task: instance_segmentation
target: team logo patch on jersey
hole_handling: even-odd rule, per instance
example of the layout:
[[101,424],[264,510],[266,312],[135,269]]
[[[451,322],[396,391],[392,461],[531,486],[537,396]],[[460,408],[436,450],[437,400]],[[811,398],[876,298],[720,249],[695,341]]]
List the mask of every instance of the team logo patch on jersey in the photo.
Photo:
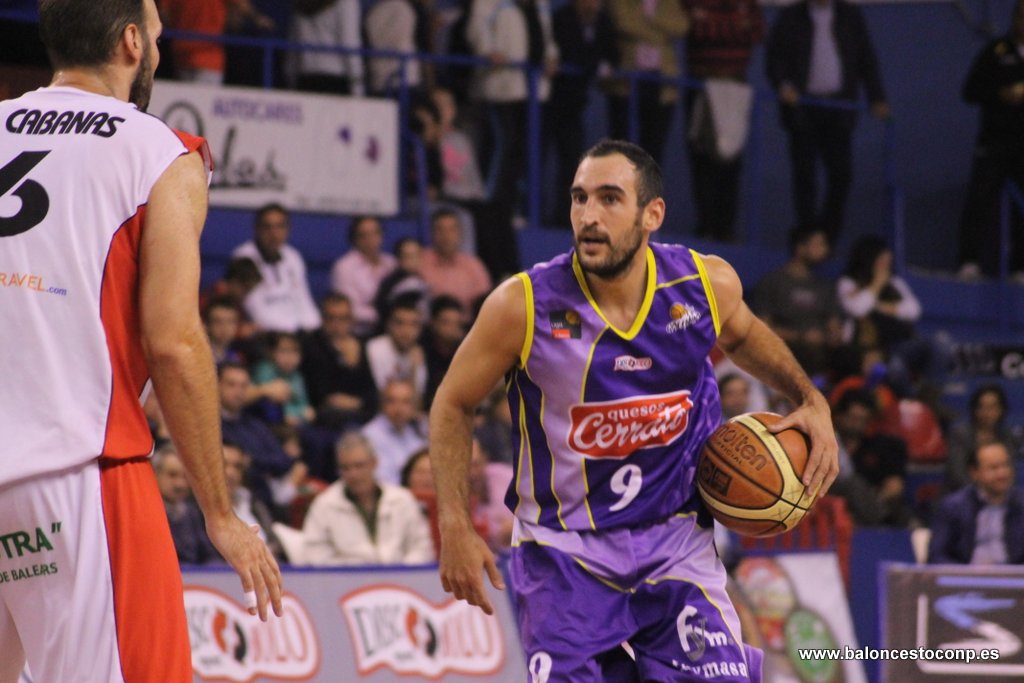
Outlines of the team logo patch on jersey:
[[579,313],[574,310],[560,310],[549,313],[549,320],[553,337],[557,339],[577,339],[581,338],[581,319]]
[[615,357],[614,364],[614,371],[642,371],[650,369],[654,363],[650,357],[638,358],[627,355]]
[[684,433],[688,424],[688,415],[693,406],[689,389],[665,394],[633,397],[612,401],[579,404],[571,407],[570,412],[571,424],[568,436],[568,445],[572,450],[592,458],[623,458],[640,449],[669,445]]
[[671,320],[666,326],[666,332],[671,334],[685,329],[702,318],[702,314],[691,305],[677,302],[670,307],[669,312]]

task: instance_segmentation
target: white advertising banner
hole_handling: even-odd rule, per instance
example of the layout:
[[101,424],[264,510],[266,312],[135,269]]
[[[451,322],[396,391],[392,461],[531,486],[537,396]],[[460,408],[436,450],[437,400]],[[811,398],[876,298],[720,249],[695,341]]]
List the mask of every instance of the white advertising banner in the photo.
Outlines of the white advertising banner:
[[207,138],[216,163],[210,194],[211,205],[226,208],[254,208],[275,201],[292,210],[311,212],[394,215],[398,212],[399,121],[397,103],[392,100],[315,95],[237,87],[217,87],[161,81],[155,85],[149,111],[174,128]]

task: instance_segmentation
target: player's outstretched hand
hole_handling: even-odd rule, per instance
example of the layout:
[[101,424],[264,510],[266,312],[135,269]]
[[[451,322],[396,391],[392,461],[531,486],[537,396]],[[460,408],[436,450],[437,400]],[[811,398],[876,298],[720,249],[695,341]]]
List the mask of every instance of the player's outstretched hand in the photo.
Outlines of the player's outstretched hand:
[[483,584],[481,568],[486,572],[493,586],[499,590],[504,590],[504,583],[493,554],[480,536],[470,528],[463,531],[451,531],[443,535],[440,556],[440,574],[443,589],[458,599],[465,599],[469,604],[480,607],[487,615],[492,615],[494,611]]
[[238,574],[241,580],[247,608],[251,615],[258,615],[263,622],[268,618],[268,601],[278,617],[282,616],[281,594],[282,590],[282,578],[277,562],[263,540],[258,535],[258,527],[249,527],[233,514],[220,523],[207,520],[207,530],[210,540],[224,558]]
[[770,432],[777,433],[789,428],[797,428],[809,436],[811,445],[808,461],[803,474],[803,482],[808,491],[815,492],[818,497],[825,495],[838,475],[838,448],[828,403],[819,392],[791,413],[768,428]]

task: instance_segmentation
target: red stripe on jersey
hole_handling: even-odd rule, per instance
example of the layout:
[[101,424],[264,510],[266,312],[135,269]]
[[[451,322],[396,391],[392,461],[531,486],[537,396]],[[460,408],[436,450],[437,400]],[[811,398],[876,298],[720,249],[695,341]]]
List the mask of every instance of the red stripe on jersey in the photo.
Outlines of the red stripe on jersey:
[[215,167],[213,158],[207,141],[204,137],[196,136],[173,128],[171,129],[182,143],[187,149],[189,153],[194,152],[199,152],[207,169],[208,173],[212,173]]
[[112,371],[112,386],[102,456],[116,458],[128,458],[148,454],[153,448],[153,439],[139,399],[149,375],[141,344],[140,321],[138,304],[139,250],[145,207],[141,206],[133,217],[120,226],[112,240],[104,268],[101,292],[100,314],[105,333]]

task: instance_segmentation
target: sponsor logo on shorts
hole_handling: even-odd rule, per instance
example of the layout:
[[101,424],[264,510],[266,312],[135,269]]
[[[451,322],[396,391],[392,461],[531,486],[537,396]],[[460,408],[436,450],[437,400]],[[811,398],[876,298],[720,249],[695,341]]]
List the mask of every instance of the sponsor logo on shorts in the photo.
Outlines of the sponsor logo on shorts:
[[615,357],[614,364],[614,371],[642,371],[650,369],[654,363],[650,357],[638,358],[627,355]]
[[548,683],[553,665],[553,661],[550,655],[546,652],[541,651],[532,655],[529,660],[528,665],[530,677],[530,683]]
[[[30,560],[46,560],[47,558],[36,558],[41,553],[48,553],[54,550],[53,541],[61,531],[62,521],[51,522],[49,529],[49,537],[44,527],[36,527],[31,530],[21,530],[0,534],[0,584],[50,575],[59,573],[57,562],[47,561],[25,564],[22,558]],[[3,561],[12,561],[14,565],[10,563]]]
[[632,397],[615,401],[578,404],[570,408],[571,425],[568,436],[568,445],[573,450],[591,458],[623,458],[640,449],[668,445],[680,437],[687,429],[689,412],[693,407],[688,389],[666,394]]
[[247,683],[259,678],[274,680],[303,681],[311,680],[318,672],[320,664],[319,639],[310,616],[303,605],[295,596],[286,593],[282,597],[283,616],[263,622],[254,619],[240,603],[218,591],[206,587],[185,586],[184,596],[192,653],[192,669],[201,679]]
[[505,661],[505,642],[499,621],[464,602],[451,600],[437,606],[410,589],[395,585],[378,585],[359,589],[341,598],[339,603],[347,623],[359,674],[364,677],[385,667],[400,675],[420,676],[437,679],[449,673],[476,676],[488,676],[500,671]]
[[671,321],[666,326],[666,332],[672,334],[687,328],[701,319],[702,314],[691,305],[678,302],[672,304],[669,310]]
[[691,661],[697,661],[702,657],[708,647],[720,647],[728,645],[728,637],[723,631],[710,631],[706,629],[707,620],[694,606],[686,605],[677,618],[677,629],[681,645],[684,652]]

